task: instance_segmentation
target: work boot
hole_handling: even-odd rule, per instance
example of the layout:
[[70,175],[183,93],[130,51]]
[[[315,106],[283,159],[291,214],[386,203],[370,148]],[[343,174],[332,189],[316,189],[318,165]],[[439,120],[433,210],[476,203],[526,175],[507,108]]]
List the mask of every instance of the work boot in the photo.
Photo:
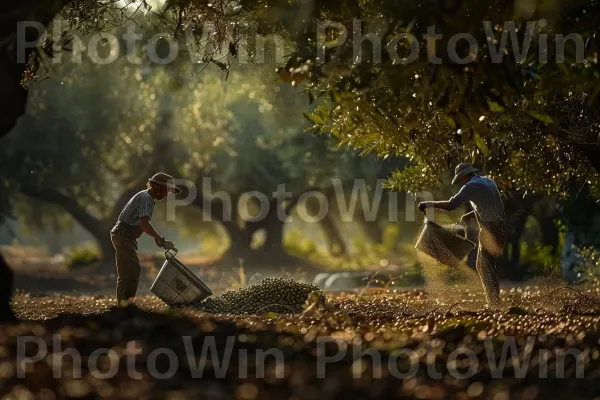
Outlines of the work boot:
[[126,305],[131,303],[136,296],[137,289],[139,280],[129,280],[117,279],[117,286],[116,291],[117,305],[121,307],[123,302]]

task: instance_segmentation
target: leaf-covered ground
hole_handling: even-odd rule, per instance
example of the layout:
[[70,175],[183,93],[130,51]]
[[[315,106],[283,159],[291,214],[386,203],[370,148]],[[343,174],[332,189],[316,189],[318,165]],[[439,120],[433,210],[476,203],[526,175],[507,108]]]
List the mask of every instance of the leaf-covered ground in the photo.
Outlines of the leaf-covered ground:
[[[139,298],[135,306],[114,309],[112,297],[71,296],[36,297],[24,294],[16,296],[13,307],[23,322],[0,327],[0,372],[2,393],[17,398],[139,398],[281,399],[416,398],[426,399],[465,398],[521,399],[592,398],[600,395],[600,314],[596,306],[596,289],[577,291],[563,287],[553,289],[533,287],[503,292],[504,309],[494,311],[481,306],[481,294],[464,289],[451,290],[434,298],[421,291],[327,295],[326,304],[315,305],[300,315],[267,314],[250,316],[212,315],[190,308],[170,310],[153,296]],[[48,353],[41,361],[26,365],[25,378],[17,378],[18,337],[40,337],[47,343]],[[81,379],[73,375],[68,356],[61,365],[58,345],[78,350],[82,358]],[[206,357],[201,378],[194,368],[201,361],[202,346],[209,346],[213,339],[218,354]],[[111,356],[90,364],[95,349],[112,349]],[[262,362],[262,352],[274,349],[283,357],[278,364],[272,354]],[[39,347],[30,342],[20,352],[33,356]],[[172,363],[167,355],[156,356],[158,348],[172,350]],[[127,369],[131,362],[141,376],[132,376]],[[218,366],[225,361],[230,363],[220,377]],[[518,353],[511,355],[509,348],[513,342]],[[60,334],[60,343],[53,343],[53,334]],[[113,371],[115,376],[108,378],[98,376]],[[170,367],[173,375],[161,380],[161,374],[168,374]]]

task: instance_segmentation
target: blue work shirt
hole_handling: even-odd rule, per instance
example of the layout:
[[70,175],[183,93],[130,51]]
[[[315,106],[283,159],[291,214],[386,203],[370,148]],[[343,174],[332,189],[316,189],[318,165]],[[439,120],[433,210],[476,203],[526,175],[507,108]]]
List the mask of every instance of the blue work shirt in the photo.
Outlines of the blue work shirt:
[[449,200],[452,209],[455,209],[462,204],[469,202],[471,206],[476,213],[480,224],[486,225],[486,222],[495,223],[499,222],[504,223],[506,219],[502,199],[497,186],[493,180],[485,176],[474,176],[469,182],[462,187],[458,193]]

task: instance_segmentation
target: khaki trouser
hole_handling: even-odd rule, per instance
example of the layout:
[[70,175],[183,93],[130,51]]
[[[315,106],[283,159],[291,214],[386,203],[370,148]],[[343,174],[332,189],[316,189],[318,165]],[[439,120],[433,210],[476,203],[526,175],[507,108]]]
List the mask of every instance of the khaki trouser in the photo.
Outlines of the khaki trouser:
[[499,284],[496,266],[496,260],[502,253],[506,238],[506,227],[504,221],[490,222],[482,223],[477,217],[474,211],[463,216],[461,219],[465,225],[467,236],[471,240],[469,232],[472,232],[474,226],[478,226],[478,246],[476,268],[483,286],[488,304],[493,307],[497,307],[500,305]]
[[137,289],[141,273],[141,265],[137,253],[138,245],[136,239],[126,236],[121,235],[119,232],[111,233],[111,240],[116,252],[117,277],[117,285],[116,292],[117,302],[119,305],[124,301],[130,300],[136,296]]

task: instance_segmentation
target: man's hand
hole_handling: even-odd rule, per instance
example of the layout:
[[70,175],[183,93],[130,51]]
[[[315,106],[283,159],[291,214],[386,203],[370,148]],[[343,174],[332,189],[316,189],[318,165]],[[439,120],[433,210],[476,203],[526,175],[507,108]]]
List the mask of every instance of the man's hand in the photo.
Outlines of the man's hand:
[[426,201],[424,202],[420,202],[418,205],[419,210],[423,213],[425,213],[425,209],[430,208],[440,209],[443,210],[448,211],[452,211],[457,207],[453,207],[450,201]]
[[156,245],[166,250],[172,250],[176,249],[173,242],[165,240],[165,238],[158,233],[150,223],[149,217],[141,217],[140,220],[140,224],[143,231],[154,238]]
[[155,238],[155,242],[158,247],[163,247],[165,242],[165,238],[161,236]]
[[166,250],[174,250],[175,248],[175,246],[173,242],[165,239],[164,237],[160,237],[155,239],[155,244],[156,242],[157,246],[162,248]]
[[166,250],[174,250],[176,249],[174,243],[172,241],[166,240],[165,240],[163,245],[162,247]]

